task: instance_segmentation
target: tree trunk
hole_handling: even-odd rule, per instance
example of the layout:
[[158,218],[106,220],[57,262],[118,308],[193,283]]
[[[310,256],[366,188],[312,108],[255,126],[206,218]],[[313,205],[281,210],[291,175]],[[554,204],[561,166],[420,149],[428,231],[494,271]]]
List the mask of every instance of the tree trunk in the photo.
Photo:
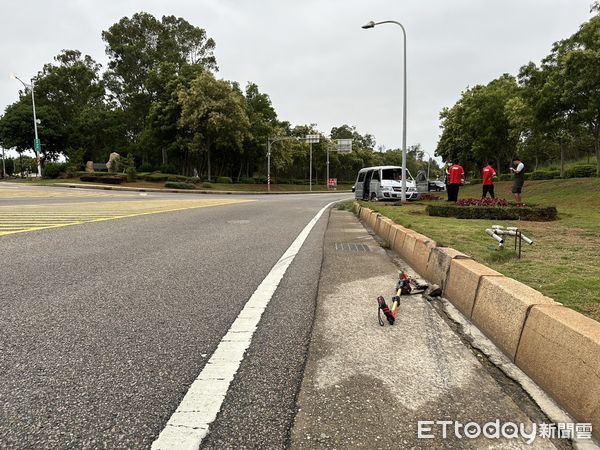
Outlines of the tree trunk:
[[563,142],[561,140],[560,145],[560,177],[563,178],[564,176],[564,152],[565,154],[564,147],[565,147]]
[[597,177],[600,177],[600,128],[596,134],[595,147],[596,153]]
[[166,148],[163,147],[162,150],[162,164],[165,165],[167,164],[167,155]]
[[535,159],[535,166],[534,171],[537,171],[539,163],[539,157],[537,153],[536,152]]
[[208,144],[206,148],[207,150],[207,162],[208,178],[209,183],[211,180],[211,168],[210,149],[210,144]]

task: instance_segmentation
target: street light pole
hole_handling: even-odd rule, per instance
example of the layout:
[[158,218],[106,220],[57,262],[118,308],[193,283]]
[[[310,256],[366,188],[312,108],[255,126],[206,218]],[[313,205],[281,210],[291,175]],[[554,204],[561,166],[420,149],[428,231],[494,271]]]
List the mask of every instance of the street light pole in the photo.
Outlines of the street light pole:
[[41,169],[41,165],[40,156],[36,147],[38,144],[39,140],[38,136],[37,121],[35,104],[34,89],[34,82],[32,78],[31,84],[27,84],[15,75],[11,75],[11,79],[12,78],[21,82],[26,89],[29,88],[31,89],[32,105],[33,111],[34,133],[35,140],[34,141],[34,152],[36,155],[38,173],[38,177],[42,177]]
[[404,65],[403,94],[403,126],[402,149],[402,184],[401,201],[406,203],[406,138],[407,106],[407,62],[406,39],[406,33],[405,29],[401,23],[396,21],[384,21],[375,23],[374,21],[371,21],[361,27],[364,29],[369,29],[381,24],[392,23],[398,25],[402,29],[404,40]]

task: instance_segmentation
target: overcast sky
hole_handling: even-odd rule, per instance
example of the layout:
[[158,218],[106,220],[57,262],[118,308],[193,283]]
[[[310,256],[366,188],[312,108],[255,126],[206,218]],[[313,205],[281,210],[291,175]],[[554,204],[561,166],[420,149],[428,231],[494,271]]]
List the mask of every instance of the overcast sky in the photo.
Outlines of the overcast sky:
[[101,32],[124,16],[144,10],[156,16],[176,15],[205,30],[216,42],[215,54],[220,69],[217,76],[245,85],[249,81],[257,83],[261,91],[269,94],[280,119],[290,121],[293,125],[315,123],[320,131],[328,135],[332,127],[347,124],[356,126],[359,133],[373,133],[379,147],[400,148],[402,135],[402,32],[396,25],[388,24],[364,31],[360,26],[369,21],[395,20],[401,22],[407,30],[408,106],[407,145],[420,143],[426,152],[434,153],[439,136],[439,112],[445,106],[452,106],[466,87],[488,82],[506,72],[516,74],[520,67],[530,61],[537,62],[548,54],[553,43],[574,33],[589,16],[590,0],[254,0],[24,0],[16,1],[0,0],[2,5],[0,17],[0,112],[17,99],[20,84],[8,77],[13,72],[26,81],[63,49],[77,49],[106,66],[106,57]]

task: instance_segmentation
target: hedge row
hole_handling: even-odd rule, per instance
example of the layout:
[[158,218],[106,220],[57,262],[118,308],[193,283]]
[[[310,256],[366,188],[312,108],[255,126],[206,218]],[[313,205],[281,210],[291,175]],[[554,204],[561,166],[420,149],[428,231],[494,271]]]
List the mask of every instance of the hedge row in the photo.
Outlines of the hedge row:
[[167,188],[182,189],[195,189],[195,184],[191,183],[183,182],[167,181],[165,184],[166,189]]
[[510,220],[547,221],[557,220],[557,211],[555,207],[518,207],[514,206],[502,207],[461,206],[450,204],[445,204],[443,205],[427,205],[426,210],[427,214],[431,216],[450,217],[462,219]]
[[[565,169],[563,178],[579,178],[596,177],[596,164],[578,164]],[[556,169],[542,169],[531,172],[525,173],[525,180],[539,180],[560,179],[560,170]],[[503,174],[498,176],[498,181],[509,181],[513,179],[513,174]],[[472,184],[476,184],[480,180],[474,179],[469,182]]]
[[109,184],[121,184],[127,177],[118,175],[107,176],[85,175],[80,177],[80,181],[95,182]]

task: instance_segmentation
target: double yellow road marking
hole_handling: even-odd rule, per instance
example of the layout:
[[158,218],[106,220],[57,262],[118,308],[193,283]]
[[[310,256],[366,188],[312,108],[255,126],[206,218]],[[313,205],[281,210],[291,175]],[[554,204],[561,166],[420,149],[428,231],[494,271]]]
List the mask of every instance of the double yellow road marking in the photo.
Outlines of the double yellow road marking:
[[208,200],[157,200],[106,202],[92,202],[48,205],[28,205],[0,206],[0,236],[82,224],[169,212],[181,211],[191,209],[244,203],[252,200],[222,199]]

